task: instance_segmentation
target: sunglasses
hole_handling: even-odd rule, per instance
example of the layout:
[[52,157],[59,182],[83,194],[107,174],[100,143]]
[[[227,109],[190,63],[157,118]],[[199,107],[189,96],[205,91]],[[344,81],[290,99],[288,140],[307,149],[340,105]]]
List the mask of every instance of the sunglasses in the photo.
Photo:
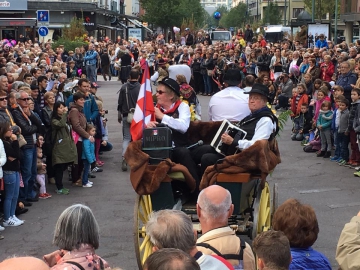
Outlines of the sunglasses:
[[156,93],[160,95],[164,94],[165,93],[167,92],[161,90],[157,90]]
[[28,101],[32,99],[30,98],[23,98],[19,100],[25,101]]
[[0,102],[1,101],[7,100],[6,96],[5,98],[0,98]]

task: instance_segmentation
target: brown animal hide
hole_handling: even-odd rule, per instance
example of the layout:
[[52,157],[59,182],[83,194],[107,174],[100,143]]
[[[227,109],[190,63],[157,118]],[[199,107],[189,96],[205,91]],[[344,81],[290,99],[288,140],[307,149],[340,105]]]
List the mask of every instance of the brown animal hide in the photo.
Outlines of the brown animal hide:
[[267,140],[261,140],[257,141],[249,148],[244,150],[237,154],[225,157],[224,161],[220,164],[208,167],[205,171],[200,184],[200,190],[205,188],[216,183],[216,178],[219,173],[234,174],[248,172],[256,174],[261,174],[261,186],[264,187],[267,175],[281,162],[278,146],[276,139],[275,139],[270,142]]
[[222,121],[210,122],[192,121],[188,130],[188,138],[191,143],[195,143],[199,141],[199,140],[203,140],[204,144],[210,144],[213,139],[215,136],[222,123]]
[[168,175],[168,173],[175,172],[180,172],[184,173],[185,181],[192,193],[195,190],[196,184],[194,179],[189,172],[185,166],[178,164],[176,164],[169,159],[164,160],[157,165],[149,165],[149,155],[145,153],[141,150],[141,140],[133,142],[132,141],[129,145],[124,157],[131,169],[130,176],[130,180],[133,187],[136,192],[140,195],[145,195],[150,194],[157,190],[162,182],[170,182],[171,180]]

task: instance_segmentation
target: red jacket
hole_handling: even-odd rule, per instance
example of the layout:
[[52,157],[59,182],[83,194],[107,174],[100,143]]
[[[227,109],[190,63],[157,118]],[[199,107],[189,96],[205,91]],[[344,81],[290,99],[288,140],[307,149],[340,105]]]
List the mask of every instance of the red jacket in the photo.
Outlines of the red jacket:
[[[335,67],[333,63],[331,62],[330,62],[327,64],[324,61],[320,66],[321,73],[320,78],[324,81],[330,82],[331,80],[331,78],[335,70]],[[325,68],[325,66],[326,64],[327,66],[327,68]]]
[[309,99],[307,94],[305,93],[304,93],[299,100],[297,106],[296,105],[296,98],[298,95],[298,94],[294,97],[292,99],[291,109],[293,113],[294,116],[300,115],[301,109],[302,104],[309,104]]

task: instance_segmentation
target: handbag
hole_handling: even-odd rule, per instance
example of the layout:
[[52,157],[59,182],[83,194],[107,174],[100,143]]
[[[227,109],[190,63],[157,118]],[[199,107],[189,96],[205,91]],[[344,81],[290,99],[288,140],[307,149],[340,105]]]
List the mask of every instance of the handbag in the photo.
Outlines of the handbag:
[[121,70],[121,66],[119,62],[117,60],[116,62],[115,60],[114,65],[115,70],[120,71]]
[[18,140],[19,146],[20,148],[27,144],[27,142],[22,134],[18,135]]
[[213,76],[214,74],[214,70],[207,70],[207,75],[209,76]]
[[127,114],[127,119],[126,119],[129,124],[131,124],[132,123],[135,110],[134,108],[130,108],[129,105],[128,92],[128,88],[126,84],[126,92],[125,90],[126,95],[127,105],[129,109],[128,116]]
[[78,141],[80,136],[78,133],[73,130],[71,130],[71,134],[73,139],[75,143],[76,145]]

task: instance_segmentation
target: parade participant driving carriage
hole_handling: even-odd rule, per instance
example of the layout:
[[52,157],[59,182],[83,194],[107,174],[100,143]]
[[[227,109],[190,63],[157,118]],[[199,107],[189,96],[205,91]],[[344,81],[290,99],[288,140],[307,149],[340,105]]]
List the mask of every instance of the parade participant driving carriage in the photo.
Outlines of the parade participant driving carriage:
[[191,115],[189,106],[180,100],[180,86],[176,81],[167,77],[160,81],[156,92],[157,104],[155,108],[155,115],[156,121],[152,121],[147,124],[147,128],[155,128],[159,123],[168,126],[172,132],[172,139],[174,148],[172,152],[172,161],[184,165],[189,171],[197,183],[197,187],[199,186],[200,178],[197,172],[197,166],[200,162],[201,156],[209,151],[208,147],[203,148],[201,147],[189,149],[188,147],[190,143],[187,138],[187,132],[189,128]]
[[[275,137],[278,131],[278,122],[277,118],[267,106],[269,94],[269,89],[264,85],[255,83],[250,92],[245,92],[245,94],[249,94],[249,101],[248,103],[251,114],[247,116],[241,121],[238,123],[239,127],[247,133],[244,139],[236,140],[227,133],[221,134],[221,139],[222,143],[237,149],[242,150],[246,149],[253,145],[256,141],[264,139],[271,140]],[[201,161],[201,169],[203,173],[207,167],[216,163],[218,159],[222,159],[224,156],[218,153],[213,148],[212,153],[208,153],[202,156]],[[227,155],[233,154],[235,153],[227,153]]]

